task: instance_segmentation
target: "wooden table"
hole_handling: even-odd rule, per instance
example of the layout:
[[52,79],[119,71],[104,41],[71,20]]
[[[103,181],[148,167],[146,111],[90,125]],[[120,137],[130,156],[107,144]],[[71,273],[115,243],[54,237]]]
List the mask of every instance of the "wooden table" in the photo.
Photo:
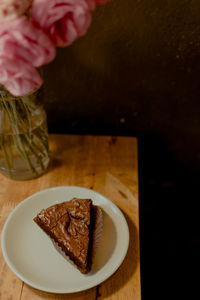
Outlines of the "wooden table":
[[34,289],[26,285],[11,272],[3,258],[1,250],[0,251],[0,300],[9,300],[70,299],[70,300],[77,299],[81,300],[104,299],[125,300],[123,299],[137,300],[141,299],[140,280],[139,234],[138,192],[137,139],[130,137],[110,137],[67,135],[50,135],[50,146],[52,154],[52,163],[47,173],[37,179],[26,181],[12,181],[0,175],[0,233],[8,215],[17,204],[25,198],[34,193],[43,189],[59,185],[74,185],[86,187],[102,193],[113,201],[123,212],[128,222],[130,233],[130,243],[128,252],[124,261],[118,270],[108,279],[96,287],[79,293],[60,295],[45,293]]

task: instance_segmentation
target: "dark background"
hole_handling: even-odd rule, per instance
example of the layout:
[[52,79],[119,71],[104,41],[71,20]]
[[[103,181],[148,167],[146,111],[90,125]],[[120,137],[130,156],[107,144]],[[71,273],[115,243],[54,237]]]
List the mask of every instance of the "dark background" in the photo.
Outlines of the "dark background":
[[59,133],[122,135],[137,136],[139,141],[140,220],[142,299],[179,299],[180,292],[195,292],[195,280],[194,273],[200,248],[200,241],[198,232],[199,221],[198,203],[199,199],[200,133],[200,0],[112,0],[106,6],[98,7],[93,16],[93,22],[86,36],[79,39],[70,47],[58,50],[58,54],[54,62],[45,68],[44,73],[45,83],[44,87],[45,105],[47,112],[50,132]]

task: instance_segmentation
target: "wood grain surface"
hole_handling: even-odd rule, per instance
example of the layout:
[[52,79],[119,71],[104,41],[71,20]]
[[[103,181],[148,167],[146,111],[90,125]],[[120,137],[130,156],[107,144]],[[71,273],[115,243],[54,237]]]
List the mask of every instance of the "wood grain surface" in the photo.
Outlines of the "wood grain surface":
[[48,172],[42,176],[36,179],[28,181],[13,181],[0,175],[0,233],[7,217],[14,207],[25,198],[34,193],[43,189],[60,185],[74,185],[86,187],[99,192],[110,198],[123,212],[129,225],[130,235],[130,243],[127,255],[124,261],[117,271],[108,279],[96,287],[79,293],[60,295],[46,293],[34,289],[28,286],[15,276],[8,267],[3,258],[2,252],[0,249],[0,300],[9,300],[71,299],[87,300],[94,299],[124,299],[137,300],[141,299],[140,280],[139,234],[138,190],[137,140],[136,138],[131,137],[89,136],[67,135],[50,135],[50,144],[52,159]]

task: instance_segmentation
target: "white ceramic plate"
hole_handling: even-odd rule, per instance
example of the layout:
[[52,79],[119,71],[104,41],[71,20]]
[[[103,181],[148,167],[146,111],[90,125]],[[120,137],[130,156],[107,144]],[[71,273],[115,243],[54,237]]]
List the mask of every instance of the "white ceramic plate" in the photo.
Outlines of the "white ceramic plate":
[[[2,242],[1,240],[3,254],[6,261],[11,270],[23,281],[34,288],[48,292],[57,293],[69,293],[81,291],[90,288],[99,284],[113,274],[118,268],[126,255],[129,243],[129,232],[127,223],[122,213],[116,205],[105,197],[95,191],[84,188],[72,186],[61,186],[44,190],[34,194],[22,201],[11,213],[5,223],[2,233]],[[85,275],[81,274],[76,268],[57,252],[48,236],[34,223],[33,219],[41,209],[49,207],[51,205],[70,200],[74,197],[83,198],[91,198],[94,204],[99,205],[103,211],[103,229],[100,244],[96,253],[92,270],[89,274]]]

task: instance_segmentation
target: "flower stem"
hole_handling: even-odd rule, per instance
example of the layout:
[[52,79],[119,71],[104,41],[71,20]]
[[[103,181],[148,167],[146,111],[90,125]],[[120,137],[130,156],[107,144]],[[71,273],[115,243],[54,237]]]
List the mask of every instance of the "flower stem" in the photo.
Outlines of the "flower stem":
[[10,103],[10,109],[6,101],[2,100],[4,106],[8,114],[11,124],[14,134],[14,138],[16,142],[16,147],[21,155],[28,163],[33,173],[34,172],[37,176],[38,174],[38,173],[36,169],[34,167],[26,151],[22,140],[20,136],[20,129],[18,125],[18,120],[15,107],[12,105],[14,105],[12,101]]
[[30,141],[27,134],[25,134],[23,138],[25,143],[26,143],[28,147],[31,152],[36,158],[36,159],[42,170],[44,170],[44,166],[42,161],[37,153],[34,149],[31,142]]
[[[10,154],[11,153],[7,154],[6,148],[5,148],[2,134],[0,134],[0,148],[1,148],[4,155],[5,160],[6,164],[9,174],[10,178],[12,178],[12,171],[11,173],[12,165],[12,160],[10,163]],[[10,148],[9,146],[8,149]]]
[[49,154],[48,138],[48,136],[45,132],[45,131],[40,128],[37,128],[37,130],[35,130],[35,133],[38,137],[42,143],[47,153]]

